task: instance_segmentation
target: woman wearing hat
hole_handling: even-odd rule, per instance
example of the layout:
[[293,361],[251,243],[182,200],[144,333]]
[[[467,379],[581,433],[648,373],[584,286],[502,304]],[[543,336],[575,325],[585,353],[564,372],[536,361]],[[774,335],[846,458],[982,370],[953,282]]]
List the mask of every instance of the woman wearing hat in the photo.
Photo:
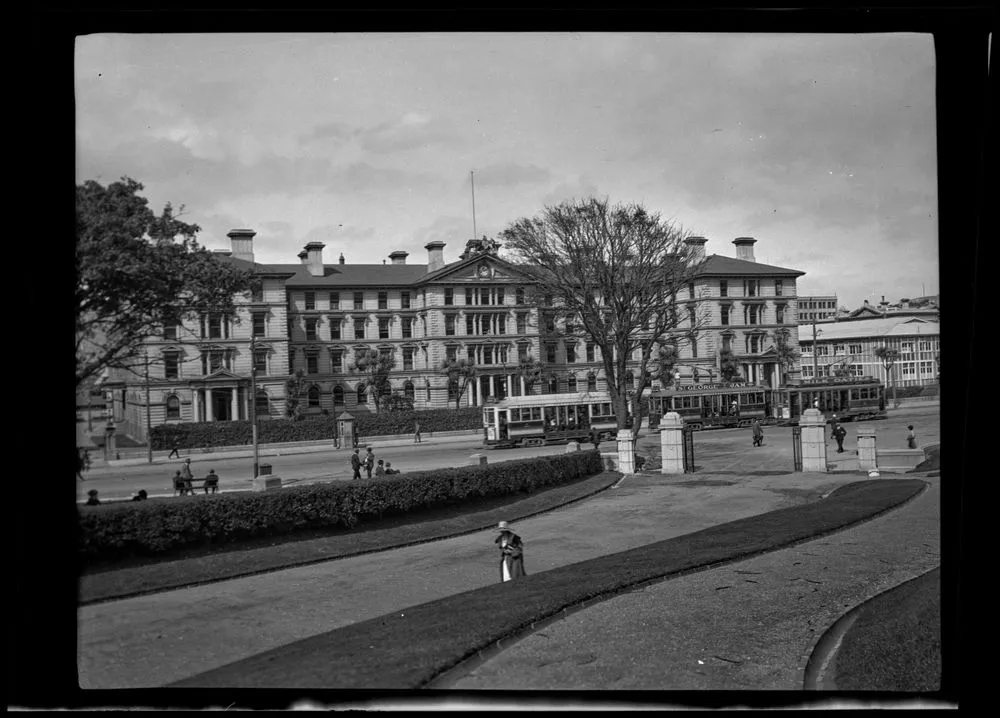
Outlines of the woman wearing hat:
[[500,521],[497,529],[499,534],[495,540],[500,549],[501,555],[501,581],[505,582],[526,575],[523,560],[523,544],[521,538],[510,529],[506,521]]

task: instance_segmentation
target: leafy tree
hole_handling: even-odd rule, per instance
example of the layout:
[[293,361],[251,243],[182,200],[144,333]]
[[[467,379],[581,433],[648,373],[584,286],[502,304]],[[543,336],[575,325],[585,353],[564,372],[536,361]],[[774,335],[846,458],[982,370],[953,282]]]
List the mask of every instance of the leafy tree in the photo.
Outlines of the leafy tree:
[[351,373],[356,373],[363,376],[365,389],[374,403],[376,414],[380,413],[382,406],[386,403],[392,392],[389,376],[396,364],[394,356],[391,352],[384,352],[374,349],[369,349],[355,356],[354,361],[349,364],[348,369]]
[[286,416],[297,420],[303,417],[303,404],[302,397],[306,394],[308,383],[305,378],[305,372],[302,368],[298,368],[286,381],[286,390],[285,394],[286,412]]
[[880,359],[887,376],[891,383],[892,387],[893,405],[898,409],[898,403],[896,395],[896,384],[894,375],[892,374],[892,370],[899,357],[899,351],[885,346],[875,348],[874,353],[876,357]]
[[784,327],[774,330],[772,337],[780,370],[780,386],[784,386],[787,381],[787,374],[793,368],[800,358],[800,353],[791,345],[791,333],[789,329]]
[[719,350],[719,369],[722,382],[739,382],[743,381],[743,377],[741,376],[738,361],[735,355],[731,349],[727,347]]
[[[687,341],[705,320],[703,314],[676,311],[677,292],[684,291],[696,268],[689,263],[690,251],[683,241],[685,234],[670,222],[636,204],[610,204],[608,200],[591,198],[545,207],[537,217],[520,219],[508,226],[500,236],[512,258],[534,281],[533,298],[548,323],[549,313],[555,315],[557,330],[567,337],[588,339],[600,348],[610,398],[615,410],[619,428],[626,428],[629,402],[634,416],[640,416],[642,392],[651,385],[654,347],[670,340]],[[633,389],[625,384],[629,363],[639,365]],[[552,297],[551,310],[546,308],[550,302],[537,299]]]
[[832,372],[835,377],[843,378],[847,378],[851,376],[851,368],[853,364],[850,355],[842,360],[830,366]]
[[385,409],[390,413],[397,412],[412,412],[414,409],[414,400],[402,394],[394,393],[387,397],[383,403]]
[[525,394],[530,396],[533,386],[540,380],[544,366],[540,362],[529,354],[524,359],[519,361],[516,368],[516,373],[524,382]]
[[198,245],[195,237],[201,228],[178,220],[183,206],[176,213],[169,202],[158,217],[148,206],[148,201],[139,195],[144,185],[126,177],[105,187],[92,180],[76,186],[76,387],[110,368],[132,368],[142,356],[145,339],[162,334],[162,328],[205,312],[234,313],[234,297],[252,291],[256,281],[251,270],[241,270]]
[[659,379],[663,388],[669,388],[674,382],[674,371],[680,358],[677,348],[671,344],[666,344],[659,347],[653,371],[653,378]]
[[449,387],[454,387],[456,409],[460,407],[460,402],[468,387],[471,382],[477,375],[477,367],[466,358],[458,358],[456,359],[447,359],[442,363],[441,370],[447,375]]

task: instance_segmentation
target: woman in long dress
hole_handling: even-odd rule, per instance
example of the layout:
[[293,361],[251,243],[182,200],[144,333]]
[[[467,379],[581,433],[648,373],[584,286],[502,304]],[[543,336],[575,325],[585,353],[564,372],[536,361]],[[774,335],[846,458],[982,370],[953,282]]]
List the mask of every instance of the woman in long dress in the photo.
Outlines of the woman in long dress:
[[523,543],[520,537],[509,528],[506,521],[501,521],[498,526],[499,534],[495,540],[501,552],[500,569],[501,581],[505,582],[526,575],[523,559]]

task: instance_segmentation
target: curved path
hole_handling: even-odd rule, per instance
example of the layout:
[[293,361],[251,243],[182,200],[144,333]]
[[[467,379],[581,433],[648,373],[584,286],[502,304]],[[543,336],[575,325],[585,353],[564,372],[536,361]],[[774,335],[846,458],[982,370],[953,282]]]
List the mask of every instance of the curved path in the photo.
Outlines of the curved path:
[[479,661],[466,663],[435,681],[430,687],[465,689],[657,689],[666,690],[731,689],[802,690],[806,662],[824,631],[851,608],[940,564],[940,479],[917,474],[931,485],[911,502],[883,516],[829,536],[737,563],[673,579],[587,607],[528,635]]
[[[394,550],[79,608],[78,663],[82,688],[128,688],[161,686],[300,639],[408,607],[496,582],[494,534],[484,532]],[[527,571],[538,572],[678,536],[728,521],[814,500],[842,485],[859,480],[858,474],[776,474],[766,475],[683,476],[637,475],[594,497],[516,524],[526,543]]]

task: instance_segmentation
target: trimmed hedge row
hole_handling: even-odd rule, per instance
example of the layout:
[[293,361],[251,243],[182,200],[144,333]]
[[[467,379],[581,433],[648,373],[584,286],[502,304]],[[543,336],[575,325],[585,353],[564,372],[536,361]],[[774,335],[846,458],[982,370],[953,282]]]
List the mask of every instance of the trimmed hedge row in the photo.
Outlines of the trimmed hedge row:
[[[358,412],[355,416],[355,426],[360,436],[379,436],[412,433],[415,421],[419,421],[422,433],[482,428],[482,410],[476,406],[459,409],[442,409],[374,414]],[[154,451],[172,448],[174,439],[178,439],[180,448],[198,448],[224,446],[247,445],[252,444],[252,424],[248,421],[204,422],[161,425],[153,428],[151,434]],[[273,419],[259,422],[257,439],[262,443],[274,443],[333,439],[335,432],[336,417],[332,414],[312,417],[297,421],[286,419]]]
[[248,538],[285,535],[320,529],[350,528],[361,522],[375,521],[383,515],[415,511],[481,498],[531,492],[539,488],[564,484],[603,471],[599,452],[592,450],[504,462],[493,465],[437,469],[376,479],[289,487],[276,491],[187,496],[79,507],[79,555],[83,563],[109,562],[135,556],[148,556],[206,544],[232,544]]

